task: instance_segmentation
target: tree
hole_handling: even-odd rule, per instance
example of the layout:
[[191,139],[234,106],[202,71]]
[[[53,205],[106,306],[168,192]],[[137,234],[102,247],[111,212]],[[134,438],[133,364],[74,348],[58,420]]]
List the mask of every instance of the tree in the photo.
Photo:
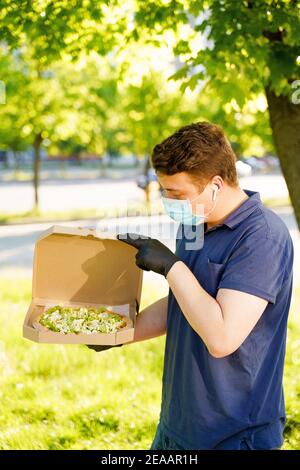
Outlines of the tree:
[[[82,98],[69,115],[68,106],[74,104],[67,88],[62,87],[59,110],[55,104],[47,116],[48,128],[39,135],[39,126],[36,118],[36,171],[38,171],[38,152],[42,136],[51,136],[51,143],[73,140],[76,146],[83,144],[116,152],[126,150],[144,153],[161,135],[158,124],[166,130],[181,125],[192,117],[213,120],[222,124],[233,143],[242,151],[271,149],[270,137],[272,133],[298,222],[300,221],[299,150],[299,106],[290,100],[295,91],[292,86],[299,70],[299,4],[294,0],[244,0],[237,2],[230,0],[169,0],[130,1],[112,0],[108,5],[106,1],[52,0],[14,1],[2,0],[0,12],[0,37],[15,55],[30,45],[30,69],[36,72],[30,76],[32,97],[45,86],[41,97],[33,100],[37,107],[47,99],[52,69],[56,67],[56,74],[63,76],[63,70],[71,71],[70,62],[78,63],[81,57],[95,53],[106,57],[110,63],[114,63],[112,84],[108,78],[104,87],[92,85],[89,78]],[[177,70],[172,77],[182,82],[181,95],[176,87],[173,95],[166,92],[167,78],[162,74],[160,89],[151,80],[160,74],[155,67],[150,82],[145,73],[140,84],[126,83],[128,64],[142,65],[141,58],[132,54],[132,48],[144,52],[149,43],[157,48],[149,60],[153,66],[159,61],[163,48],[174,51],[173,61]],[[196,90],[190,110],[181,114],[181,106],[185,101],[184,90]],[[160,106],[167,106],[166,97],[172,101],[167,114],[171,116],[161,122]],[[56,117],[66,122],[67,116],[70,122],[63,125],[55,125]],[[130,53],[124,62],[118,60],[124,51]],[[118,89],[120,100],[116,100],[116,82],[120,73]],[[79,80],[88,78],[81,67]],[[155,107],[147,100],[147,94],[154,98]],[[267,108],[270,115],[271,127],[267,125]],[[22,135],[31,128],[23,125]],[[64,128],[62,133],[50,130]],[[180,102],[180,106],[173,110],[172,106]],[[92,91],[90,100],[88,89],[91,85]],[[75,122],[80,136],[74,130]],[[69,84],[69,74],[64,80]],[[129,100],[122,92],[130,94]]]
[[30,48],[23,46],[16,55],[11,55],[4,46],[0,50],[0,72],[7,85],[6,89],[7,95],[5,104],[0,106],[0,116],[1,122],[0,139],[1,143],[15,151],[22,149],[32,145],[34,154],[33,167],[34,202],[37,209],[39,201],[38,193],[41,156],[41,148],[44,141],[48,142],[50,150],[54,151],[62,147],[61,142],[73,141],[73,146],[86,148],[99,154],[103,153],[107,145],[104,129],[109,115],[109,110],[117,101],[114,71],[106,59],[100,57],[95,53],[89,58],[82,54],[75,63],[67,56],[62,60],[52,63],[50,69],[39,70],[39,62],[32,56]]
[[136,28],[135,37],[148,35],[149,39],[164,40],[167,31],[175,31],[178,37],[173,48],[175,53],[185,63],[173,77],[183,81],[183,87],[194,87],[200,82],[205,89],[214,90],[223,102],[235,107],[236,111],[241,113],[245,104],[263,92],[266,99],[273,139],[298,223],[300,227],[300,106],[292,98],[294,91],[293,85],[299,76],[300,56],[300,4],[295,0],[243,0],[239,2],[230,0],[171,0],[162,2],[157,0],[144,1],[137,0],[138,5],[135,16]]
[[[19,100],[20,114],[28,121],[21,124],[22,134],[29,138],[33,146],[34,152],[34,173],[33,177],[35,206],[38,207],[38,193],[40,158],[40,151],[43,140],[53,134],[61,126],[59,122],[66,113],[66,104],[57,80],[53,79],[50,66],[65,61],[68,54],[72,61],[78,60],[83,53],[96,49],[100,54],[104,55],[109,52],[120,39],[122,28],[122,16],[120,12],[118,0],[111,2],[111,6],[115,6],[114,12],[116,20],[120,16],[120,22],[111,21],[107,8],[106,0],[96,2],[88,0],[84,2],[77,0],[54,0],[37,1],[19,0],[15,1],[7,0],[1,0],[0,11],[0,36],[3,48],[7,47],[16,55],[12,57],[11,66],[15,69],[24,67],[20,72],[23,76],[23,85],[15,91],[14,96],[9,96],[10,104],[15,100]],[[8,109],[5,104],[4,113]],[[10,75],[11,82],[15,82]]]
[[156,144],[180,127],[196,120],[210,120],[223,124],[230,139],[239,154],[253,152],[259,155],[272,150],[271,133],[265,111],[266,107],[265,99],[261,94],[244,104],[242,112],[238,112],[235,106],[222,101],[216,91],[206,86],[204,90],[199,86],[195,86],[193,90],[186,88],[182,90],[179,81],[167,79],[175,72],[178,62],[169,45],[162,41],[157,44],[139,38],[138,43],[128,42],[125,49],[116,55],[116,69],[119,70],[118,93],[120,97],[120,106],[114,120],[119,130],[115,136],[124,144],[119,148],[124,151],[130,151],[138,155],[149,155]]
[[62,121],[61,107],[62,95],[59,85],[53,77],[40,70],[38,61],[32,57],[30,48],[25,48],[11,57],[5,47],[2,47],[0,56],[2,65],[6,61],[7,66],[5,69],[5,81],[7,84],[7,92],[6,103],[1,107],[0,112],[6,125],[7,134],[4,140],[8,146],[14,150],[19,146],[24,147],[29,144],[33,145],[34,156],[33,173],[34,195],[34,202],[36,209],[38,206],[38,194],[40,159],[40,152],[42,143],[45,138],[54,133],[57,127]]

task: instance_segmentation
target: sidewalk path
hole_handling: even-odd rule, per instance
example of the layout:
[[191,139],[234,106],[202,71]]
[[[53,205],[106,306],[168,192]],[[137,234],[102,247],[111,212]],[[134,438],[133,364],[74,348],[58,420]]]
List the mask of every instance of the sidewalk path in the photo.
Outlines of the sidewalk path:
[[[54,224],[44,223],[32,224],[0,226],[0,277],[14,277],[18,276],[25,277],[31,277],[32,273],[32,268],[34,244],[41,232]],[[128,219],[123,218],[118,220],[118,225],[117,227],[114,219],[106,220],[105,225],[101,228],[113,231],[116,233],[129,231],[136,232],[139,225],[140,233],[160,239],[173,250],[177,224],[173,223],[168,216],[162,215],[149,218],[143,217],[138,218],[132,217]],[[295,259],[294,268],[295,284],[300,282],[300,237],[291,206],[275,210],[289,228],[294,243],[295,251]],[[59,225],[96,227],[97,221],[93,220],[79,221],[68,222],[58,222]],[[150,280],[161,285],[162,277],[152,272],[145,272],[145,280]],[[165,280],[163,280],[166,284],[166,294],[168,286]]]

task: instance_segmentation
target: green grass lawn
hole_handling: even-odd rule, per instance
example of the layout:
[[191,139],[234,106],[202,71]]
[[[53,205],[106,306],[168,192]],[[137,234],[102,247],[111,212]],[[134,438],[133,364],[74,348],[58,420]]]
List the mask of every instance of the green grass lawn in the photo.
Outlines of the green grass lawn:
[[[160,409],[162,369],[165,337],[158,338],[137,344],[96,353],[83,346],[60,346],[36,344],[22,338],[22,324],[31,297],[31,284],[29,280],[0,279],[0,370],[1,383],[0,392],[0,449],[148,449],[154,436]],[[287,357],[285,372],[285,385],[288,420],[286,428],[284,449],[300,449],[300,416],[299,407],[300,385],[299,376],[300,354],[300,320],[296,316],[296,307],[300,302],[300,288],[295,291],[290,320]],[[157,287],[150,286],[143,293],[142,308],[162,296]]]

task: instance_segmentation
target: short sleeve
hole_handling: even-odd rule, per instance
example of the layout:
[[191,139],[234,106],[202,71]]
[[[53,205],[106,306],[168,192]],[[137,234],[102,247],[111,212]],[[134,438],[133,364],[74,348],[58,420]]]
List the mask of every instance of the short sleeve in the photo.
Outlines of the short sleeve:
[[259,237],[255,233],[240,240],[228,260],[226,264],[219,283],[218,288],[227,288],[242,291],[263,298],[272,303],[276,302],[276,298],[282,287],[285,274],[287,259],[287,250],[285,245],[280,244],[273,238],[268,238],[267,236]]

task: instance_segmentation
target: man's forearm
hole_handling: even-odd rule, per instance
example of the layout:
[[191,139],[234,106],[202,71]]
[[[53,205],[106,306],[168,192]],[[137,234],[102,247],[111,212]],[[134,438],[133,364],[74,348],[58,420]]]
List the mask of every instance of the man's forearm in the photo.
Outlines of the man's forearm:
[[215,342],[223,337],[224,333],[224,321],[221,308],[217,301],[204,290],[196,278],[187,266],[183,262],[179,261],[174,264],[167,275],[167,280],[172,291],[184,315],[191,326],[199,335],[205,343],[209,350],[213,350]]
[[160,336],[166,333],[167,309],[168,300],[168,296],[167,296],[160,299],[147,307],[140,312],[137,317],[134,336],[134,340],[124,344],[130,344],[142,341],[156,337]]

